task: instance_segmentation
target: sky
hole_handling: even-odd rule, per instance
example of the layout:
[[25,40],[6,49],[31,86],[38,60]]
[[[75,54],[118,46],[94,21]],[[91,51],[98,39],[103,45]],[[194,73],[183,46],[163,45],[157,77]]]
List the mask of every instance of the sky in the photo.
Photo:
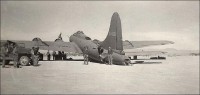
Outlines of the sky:
[[1,1],[1,40],[26,40],[31,41],[33,38],[38,37],[45,41],[53,41],[57,38],[60,33],[62,33],[63,40],[68,42],[69,38],[67,37],[80,30],[93,39],[97,39],[103,41],[106,37],[108,33],[110,24],[111,17],[114,12],[118,12],[121,19],[123,40],[137,41],[156,40],[167,40],[175,42],[175,44],[168,45],[162,46],[154,46],[145,49],[154,48],[162,49],[167,48],[184,49],[195,50],[199,50],[199,1]]

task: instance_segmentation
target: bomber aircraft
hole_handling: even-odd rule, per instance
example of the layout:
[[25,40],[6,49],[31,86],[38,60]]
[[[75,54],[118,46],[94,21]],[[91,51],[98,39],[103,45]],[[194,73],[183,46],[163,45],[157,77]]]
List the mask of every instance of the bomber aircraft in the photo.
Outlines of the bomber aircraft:
[[[121,21],[118,13],[116,11],[112,16],[110,24],[109,32],[108,32],[107,36],[104,41],[94,40],[87,36],[81,31],[79,31],[70,36],[69,39],[70,42],[65,42],[61,39],[58,39],[54,41],[56,42],[50,41],[43,41],[39,38],[35,38],[31,41],[12,41],[20,44],[25,44],[23,45],[27,48],[31,48],[35,46],[37,46],[42,50],[62,51],[69,52],[79,53],[83,53],[85,47],[88,47],[88,51],[89,61],[101,62],[101,58],[99,57],[98,46],[99,46],[103,47],[102,58],[104,58],[104,61],[108,61],[108,57],[107,59],[108,53],[108,48],[111,47],[113,51],[114,51],[112,55],[113,59],[113,64],[120,65],[129,65],[131,62],[129,57],[125,55],[124,49],[131,49],[140,48],[153,45],[159,45],[172,44],[175,42],[162,40],[158,41],[127,41],[129,40],[123,41],[122,38],[122,34]],[[138,54],[134,54],[132,55],[136,55]],[[144,53],[146,52],[141,52]]]

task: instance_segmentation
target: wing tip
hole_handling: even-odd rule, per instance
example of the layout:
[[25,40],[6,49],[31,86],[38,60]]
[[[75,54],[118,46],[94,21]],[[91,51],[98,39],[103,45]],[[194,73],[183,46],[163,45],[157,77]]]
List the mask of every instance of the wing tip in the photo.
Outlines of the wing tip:
[[169,44],[174,44],[176,42],[170,41],[164,41],[165,44],[162,45]]
[[174,44],[176,42],[170,41],[169,42],[170,44]]

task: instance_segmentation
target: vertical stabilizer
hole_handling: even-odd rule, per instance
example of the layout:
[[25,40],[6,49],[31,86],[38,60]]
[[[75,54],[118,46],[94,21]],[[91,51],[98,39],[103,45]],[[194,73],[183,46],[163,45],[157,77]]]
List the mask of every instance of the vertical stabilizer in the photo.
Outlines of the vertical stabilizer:
[[122,38],[122,34],[121,21],[118,13],[116,11],[112,16],[110,24],[110,26],[108,34],[106,38],[102,43],[101,46],[105,48],[106,49],[108,49],[109,45],[112,49],[121,50],[123,50]]

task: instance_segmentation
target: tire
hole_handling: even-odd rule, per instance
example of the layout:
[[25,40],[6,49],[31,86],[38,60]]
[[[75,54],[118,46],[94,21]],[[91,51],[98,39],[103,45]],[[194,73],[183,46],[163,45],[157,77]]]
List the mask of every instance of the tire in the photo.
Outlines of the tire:
[[28,57],[26,56],[21,56],[19,60],[19,62],[22,66],[26,66],[29,65],[30,61]]

